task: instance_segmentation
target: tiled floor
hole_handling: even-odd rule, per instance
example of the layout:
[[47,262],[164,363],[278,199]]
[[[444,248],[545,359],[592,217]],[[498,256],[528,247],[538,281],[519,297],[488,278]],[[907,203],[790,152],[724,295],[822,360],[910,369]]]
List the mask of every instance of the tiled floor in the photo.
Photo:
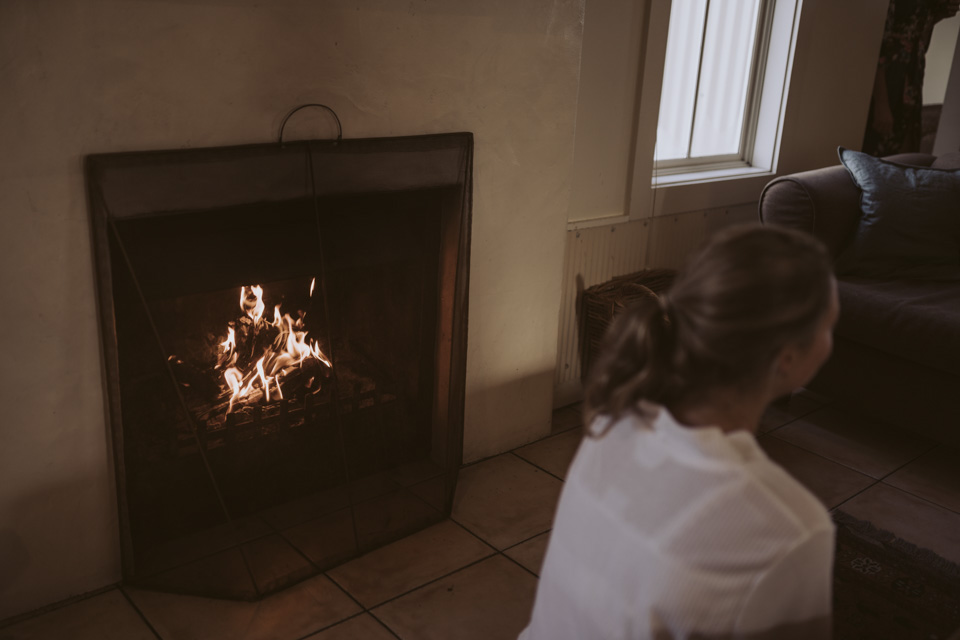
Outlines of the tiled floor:
[[[558,495],[581,434],[580,413],[575,407],[555,412],[553,434],[538,442],[463,468],[452,518],[256,603],[238,602],[168,594],[132,588],[116,589],[0,629],[0,640],[69,638],[73,640],[206,639],[333,640],[496,639],[514,638],[527,621]],[[759,441],[770,456],[790,471],[832,509],[839,508],[960,563],[960,454],[914,435],[850,415],[811,393],[801,392],[771,408],[764,417]]]

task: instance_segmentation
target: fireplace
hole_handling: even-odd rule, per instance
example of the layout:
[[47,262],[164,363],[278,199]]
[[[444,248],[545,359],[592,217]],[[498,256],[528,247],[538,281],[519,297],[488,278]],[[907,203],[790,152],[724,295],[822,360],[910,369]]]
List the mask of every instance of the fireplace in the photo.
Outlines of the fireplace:
[[443,135],[95,155],[87,157],[87,178],[96,257],[107,387],[119,502],[124,581],[148,587],[218,597],[256,599],[449,516],[462,449],[472,158],[471,134]]

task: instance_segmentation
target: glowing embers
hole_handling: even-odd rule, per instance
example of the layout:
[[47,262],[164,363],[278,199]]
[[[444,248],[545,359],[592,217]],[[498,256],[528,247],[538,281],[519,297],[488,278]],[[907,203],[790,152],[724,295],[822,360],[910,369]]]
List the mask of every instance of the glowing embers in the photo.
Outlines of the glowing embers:
[[[317,393],[321,387],[321,380],[332,365],[321,349],[317,340],[308,337],[304,324],[306,313],[298,310],[296,319],[281,311],[282,304],[275,305],[272,322],[264,317],[265,304],[263,288],[258,285],[240,287],[240,307],[242,314],[235,320],[228,323],[226,339],[220,343],[215,371],[222,372],[220,403],[226,398],[226,413],[231,413],[235,406],[266,402],[284,398],[284,388],[289,392]],[[314,282],[309,290],[312,296]]]

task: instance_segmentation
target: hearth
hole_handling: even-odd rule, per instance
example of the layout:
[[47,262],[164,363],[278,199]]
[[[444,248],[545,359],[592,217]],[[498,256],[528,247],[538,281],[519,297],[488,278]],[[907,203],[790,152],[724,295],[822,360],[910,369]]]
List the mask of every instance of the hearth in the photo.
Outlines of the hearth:
[[120,512],[124,579],[130,583],[180,592],[245,599],[256,599],[446,517],[449,512],[461,457],[473,137],[469,133],[97,155],[87,157],[87,178],[97,262],[101,320]]

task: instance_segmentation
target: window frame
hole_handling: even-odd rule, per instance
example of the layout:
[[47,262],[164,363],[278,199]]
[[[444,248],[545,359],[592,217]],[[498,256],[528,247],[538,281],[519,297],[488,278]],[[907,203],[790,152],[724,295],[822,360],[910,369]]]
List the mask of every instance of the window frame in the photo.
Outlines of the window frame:
[[[721,170],[753,167],[753,153],[760,116],[761,99],[768,55],[772,38],[775,11],[777,0],[759,0],[752,53],[743,110],[739,149],[737,153],[690,157],[693,137],[693,124],[688,143],[688,157],[657,160],[654,153],[653,167],[655,184],[658,177],[699,172],[711,172]],[[707,20],[704,19],[704,35],[701,39],[700,55],[701,67]],[[708,18],[711,4],[722,0],[706,0],[706,11]],[[695,101],[692,119],[696,121],[697,105]],[[662,92],[662,73],[659,91]],[[697,89],[700,78],[698,69]]]

